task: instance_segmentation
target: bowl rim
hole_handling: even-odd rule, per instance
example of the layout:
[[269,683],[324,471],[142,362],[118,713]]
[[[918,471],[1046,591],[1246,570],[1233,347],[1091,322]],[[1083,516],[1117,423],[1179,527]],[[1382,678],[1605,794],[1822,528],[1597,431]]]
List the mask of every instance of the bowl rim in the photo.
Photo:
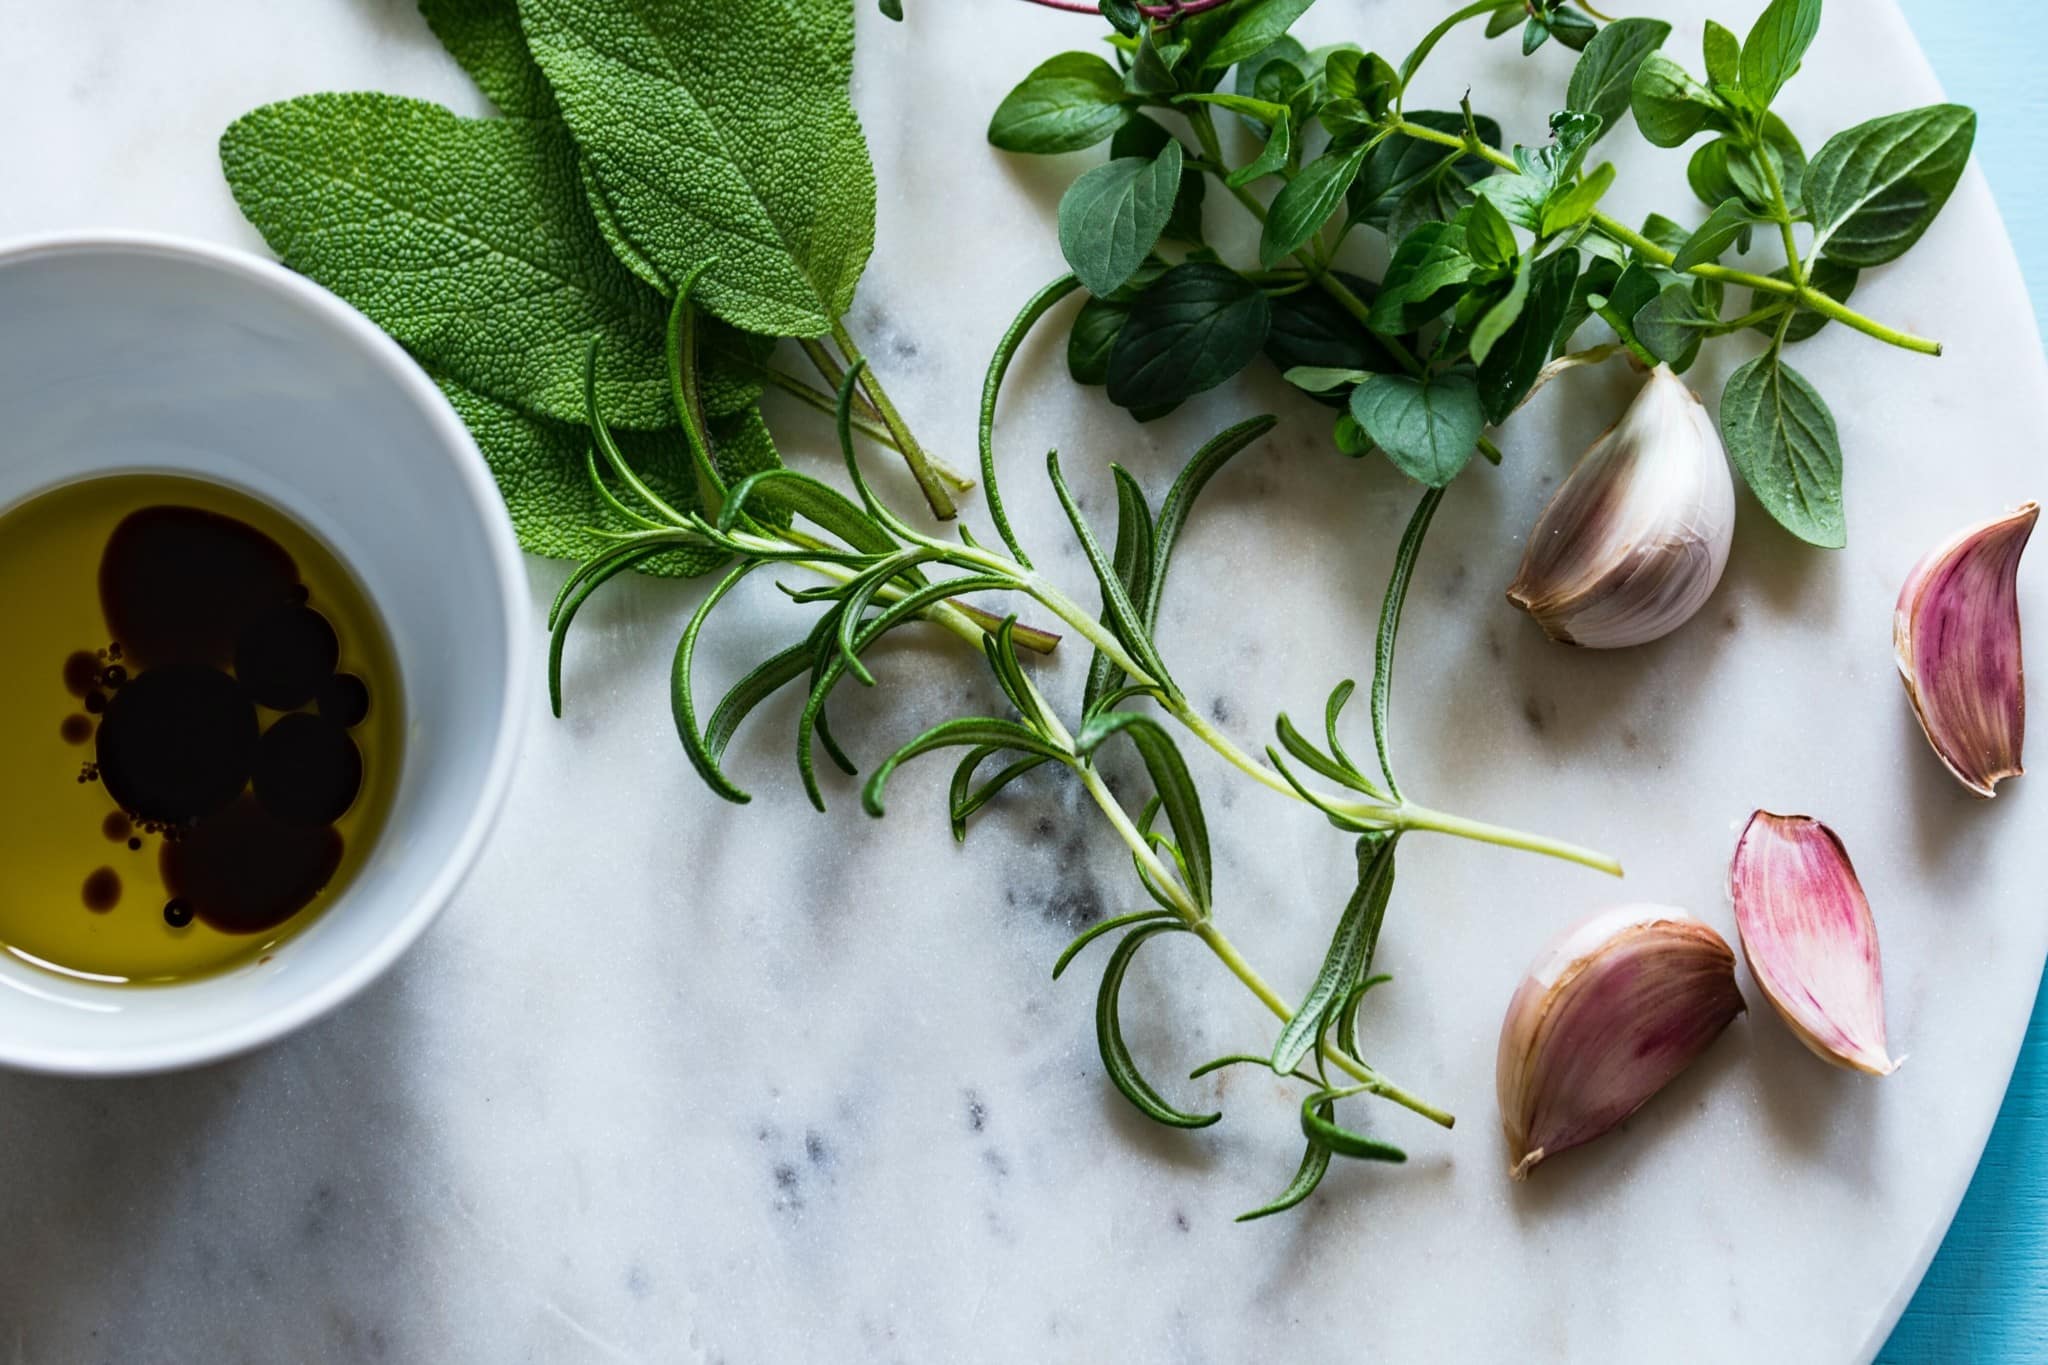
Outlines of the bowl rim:
[[[301,304],[351,342],[419,407],[481,520],[509,652],[503,671],[505,685],[485,776],[466,822],[423,893],[368,950],[282,1005],[237,1023],[180,1041],[111,1049],[79,1046],[25,1046],[0,1035],[0,1067],[35,1073],[109,1077],[170,1071],[230,1059],[274,1041],[339,1007],[377,979],[426,931],[471,871],[508,797],[524,736],[524,724],[535,684],[535,653],[529,648],[528,593],[524,558],[494,479],[468,430],[435,384],[401,346],[361,312],[316,283],[281,264],[235,247],[173,234],[142,230],[95,228],[0,237],[0,270],[37,258],[98,253],[159,258],[226,272]],[[197,983],[149,988],[155,990],[204,989]]]

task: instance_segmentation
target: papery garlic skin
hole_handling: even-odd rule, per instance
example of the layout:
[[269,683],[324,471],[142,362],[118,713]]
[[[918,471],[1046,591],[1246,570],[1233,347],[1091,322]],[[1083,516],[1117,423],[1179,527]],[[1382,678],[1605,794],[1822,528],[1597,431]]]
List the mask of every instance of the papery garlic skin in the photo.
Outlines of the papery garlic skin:
[[1739,935],[1753,978],[1780,1016],[1809,1049],[1834,1065],[1874,1075],[1889,1075],[1899,1063],[1888,1054],[1883,1002],[1882,969],[1874,918],[1842,842],[1826,825],[1810,817],[1757,810],[1738,841],[1729,876]]
[[1901,591],[1894,613],[1895,660],[1918,720],[1937,756],[1961,783],[1976,795],[1991,798],[2000,779],[2022,774],[2025,702],[2017,592],[2017,568],[2038,516],[2038,504],[2029,501],[2007,515],[1965,528],[1928,553],[1913,569]]
[[1561,932],[1539,955],[1507,1008],[1497,1054],[1497,1091],[1514,1180],[1521,1180],[1546,1157],[1596,1138],[1622,1121],[1689,1065],[1745,1007],[1734,978],[1734,952],[1718,933],[1680,909],[1633,903],[1596,912]]
[[1707,409],[1666,364],[1656,366],[1621,419],[1588,450],[1543,510],[1531,534],[1508,600],[1529,613],[1553,640],[1594,648],[1623,648],[1661,638],[1692,617],[1711,596],[1727,565],[1735,517],[1734,483],[1722,444]]

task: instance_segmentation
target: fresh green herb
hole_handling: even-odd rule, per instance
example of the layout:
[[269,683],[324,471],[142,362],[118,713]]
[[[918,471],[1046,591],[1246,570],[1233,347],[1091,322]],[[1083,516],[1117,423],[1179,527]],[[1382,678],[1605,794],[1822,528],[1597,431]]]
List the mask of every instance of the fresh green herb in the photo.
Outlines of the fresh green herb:
[[[843,316],[873,241],[873,174],[846,93],[852,54],[851,3],[801,5],[790,21],[770,20],[757,3],[668,6],[647,15],[623,0],[528,0],[524,16],[514,0],[421,0],[427,22],[507,118],[463,119],[436,105],[379,94],[312,95],[253,110],[222,136],[222,165],[239,205],[282,259],[351,301],[408,347],[448,390],[474,396],[462,406],[493,469],[548,486],[573,486],[581,465],[547,424],[582,423],[581,356],[597,341],[600,398],[615,424],[637,431],[676,428],[663,349],[663,323],[679,281],[690,277],[729,326],[706,322],[694,351],[704,400],[715,417],[749,408],[766,385],[828,412],[843,369],[859,352]],[[936,514],[951,515],[953,493],[973,485],[927,455],[871,372],[855,408],[855,430],[904,454]],[[533,520],[525,495],[511,500],[524,544],[540,553],[564,553],[561,510]],[[798,338],[824,388],[772,363],[778,336]],[[675,58],[651,77],[628,54],[646,50]],[[671,557],[648,562],[657,572],[689,562]]]
[[[1527,398],[1552,358],[1571,364],[1619,353],[1685,370],[1714,338],[1757,329],[1772,339],[1770,352],[1723,401],[1722,426],[1739,468],[1771,515],[1814,544],[1841,544],[1841,455],[1824,400],[1784,364],[1781,352],[1833,320],[1894,346],[1936,355],[1940,345],[1869,318],[1846,304],[1858,270],[1894,261],[1925,233],[1956,185],[1975,133],[1970,111],[1947,104],[1876,119],[1834,136],[1811,161],[1772,105],[1820,33],[1821,0],[1773,0],[1743,39],[1717,23],[1705,28],[1703,80],[1661,50],[1671,26],[1651,17],[1604,22],[1588,7],[1559,0],[1477,0],[1437,21],[1398,64],[1348,45],[1311,52],[1285,30],[1308,5],[1238,0],[1214,6],[1139,5],[1121,10],[1114,67],[1095,55],[1066,54],[1039,72],[1093,63],[1091,84],[1061,92],[1035,72],[1002,106],[1030,105],[1045,123],[1167,118],[1166,135],[1183,137],[1181,187],[1213,178],[1261,225],[1256,271],[1203,248],[1189,256],[1211,284],[1234,278],[1229,315],[1216,311],[1198,385],[1116,382],[1114,361],[1125,335],[1157,326],[1149,295],[1185,292],[1179,269],[1167,268],[1129,297],[1138,244],[1117,239],[1114,306],[1083,305],[1070,345],[1074,374],[1144,419],[1227,377],[1255,355],[1253,289],[1270,299],[1267,354],[1342,411],[1333,435],[1343,454],[1375,445],[1402,471],[1433,486],[1463,470],[1474,450],[1496,457],[1483,432]],[[1523,51],[1541,57],[1552,39],[1577,52],[1547,141],[1503,151],[1500,128],[1466,105],[1454,112],[1406,108],[1428,56],[1459,25],[1483,19],[1488,37],[1520,32]],[[1711,212],[1694,228],[1656,214],[1638,232],[1601,210],[1617,173],[1588,154],[1630,116],[1647,142],[1672,149],[1711,133],[1688,158],[1688,181]],[[1332,268],[1350,233],[1362,226],[1383,236],[1389,263],[1381,280],[1360,280]],[[1255,139],[1254,155],[1235,165],[1226,157],[1213,112],[1220,105]],[[1763,241],[1777,243],[1785,263],[1755,271],[1723,263]],[[1069,256],[1098,304],[1100,251]],[[1572,353],[1576,331],[1597,315],[1615,337]],[[1000,110],[990,140],[1007,150],[1042,151],[1009,134],[1012,118]],[[1165,252],[1156,204],[1141,220],[1144,252]],[[1313,346],[1290,344],[1312,322]]]
[[[1016,777],[1049,764],[1072,772],[1126,846],[1149,907],[1086,930],[1054,966],[1060,974],[1094,938],[1117,934],[1097,995],[1097,1037],[1108,1078],[1141,1113],[1173,1128],[1207,1127],[1221,1116],[1182,1108],[1140,1073],[1122,1037],[1122,991],[1127,969],[1142,944],[1166,932],[1192,933],[1283,1022],[1274,1067],[1315,1087],[1303,1121],[1313,1150],[1362,1159],[1399,1159],[1395,1149],[1336,1125],[1334,1105],[1355,1095],[1376,1094],[1446,1126],[1451,1117],[1387,1080],[1358,1054],[1354,1014],[1392,888],[1393,848],[1402,832],[1436,832],[1529,850],[1616,872],[1613,860],[1564,843],[1467,821],[1408,801],[1393,782],[1387,737],[1388,703],[1400,611],[1439,492],[1429,492],[1401,546],[1383,614],[1371,710],[1380,780],[1354,769],[1336,733],[1346,683],[1332,699],[1328,753],[1305,743],[1283,716],[1278,727],[1285,747],[1340,790],[1311,789],[1270,749],[1271,767],[1243,751],[1186,700],[1161,654],[1154,634],[1172,557],[1196,499],[1218,471],[1272,427],[1270,417],[1239,424],[1198,451],[1156,509],[1131,477],[1117,469],[1118,523],[1113,548],[1104,548],[1051,456],[1046,470],[1102,598],[1095,613],[1031,566],[1001,508],[990,433],[1002,378],[1030,328],[1076,285],[1069,276],[1040,291],[1005,337],[991,364],[984,406],[984,484],[1007,555],[987,548],[963,527],[955,541],[921,533],[883,503],[862,474],[851,431],[859,363],[843,379],[836,412],[851,496],[799,472],[771,466],[734,480],[724,468],[703,468],[695,506],[675,501],[639,477],[600,410],[595,382],[586,382],[587,420],[601,457],[588,464],[599,497],[631,520],[565,582],[552,616],[550,692],[560,706],[562,650],[578,610],[605,581],[641,559],[693,550],[732,564],[684,627],[673,676],[674,719],[686,753],[712,790],[736,802],[748,796],[723,770],[724,750],[746,715],[781,688],[800,684],[807,692],[797,730],[797,768],[814,803],[824,805],[811,748],[816,741],[849,773],[855,762],[826,724],[833,690],[850,675],[871,686],[884,680],[866,657],[886,635],[917,622],[935,624],[977,648],[1008,711],[947,719],[897,747],[872,769],[861,788],[864,809],[880,817],[888,784],[904,764],[940,749],[963,751],[951,781],[950,819],[956,836]],[[1362,836],[1358,890],[1337,928],[1332,961],[1297,1012],[1254,970],[1216,922],[1219,903],[1210,821],[1180,744],[1192,738],[1268,789],[1313,805],[1338,827]],[[747,672],[706,716],[697,703],[696,646],[712,614],[744,577],[767,565],[810,571],[823,585],[791,594],[820,611],[806,634]],[[1045,610],[1096,649],[1078,717],[1069,723],[1020,662],[1017,618],[969,612],[970,597],[1001,592]],[[1098,771],[1103,751],[1121,740],[1137,754],[1152,792],[1135,818]],[[684,369],[676,368],[678,409],[692,449],[714,444],[695,423]],[[685,337],[700,323],[686,289],[671,314],[671,334]],[[1331,1089],[1324,1068],[1345,1072],[1357,1084]],[[1313,1052],[1318,1070],[1312,1081],[1297,1065]]]

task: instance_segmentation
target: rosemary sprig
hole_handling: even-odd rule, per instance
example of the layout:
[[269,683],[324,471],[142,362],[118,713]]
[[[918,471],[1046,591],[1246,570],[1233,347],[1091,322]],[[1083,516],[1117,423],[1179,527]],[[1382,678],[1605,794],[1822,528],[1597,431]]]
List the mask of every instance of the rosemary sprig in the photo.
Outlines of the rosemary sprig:
[[[1049,764],[1070,770],[1126,848],[1149,907],[1086,929],[1053,966],[1058,977],[1095,938],[1116,935],[1096,996],[1098,1043],[1108,1077],[1135,1107],[1161,1124],[1193,1129],[1221,1117],[1179,1108],[1141,1073],[1123,1039],[1120,1006],[1126,971],[1144,944],[1166,933],[1190,933],[1279,1019],[1282,1030],[1267,1059],[1274,1072],[1312,1085],[1300,1117],[1309,1153],[1283,1198],[1252,1217],[1300,1202],[1334,1156],[1398,1161],[1399,1150],[1337,1124],[1340,1101],[1376,1095],[1448,1128],[1453,1117],[1388,1079],[1360,1055],[1355,1017],[1393,885],[1394,852],[1405,831],[1441,832],[1519,847],[1618,872],[1612,859],[1546,837],[1496,829],[1419,807],[1401,796],[1391,770],[1386,715],[1401,605],[1441,490],[1428,490],[1401,545],[1381,624],[1371,696],[1378,778],[1357,770],[1335,733],[1350,682],[1332,693],[1327,752],[1308,744],[1283,715],[1277,725],[1284,748],[1339,791],[1310,788],[1270,749],[1273,767],[1260,764],[1198,714],[1175,681],[1155,637],[1172,556],[1197,498],[1216,473],[1274,425],[1260,417],[1227,429],[1195,453],[1155,512],[1134,479],[1117,469],[1118,525],[1112,548],[1104,549],[1050,454],[1046,472],[1094,576],[1103,606],[1093,613],[1031,563],[1003,510],[992,433],[1003,374],[1031,327],[1072,284],[1060,280],[1032,299],[993,357],[983,404],[982,478],[1003,551],[984,545],[963,522],[945,539],[920,530],[885,504],[865,478],[853,446],[865,365],[857,359],[841,373],[834,411],[850,494],[807,473],[776,466],[728,483],[701,415],[691,357],[697,318],[686,280],[669,317],[669,374],[684,435],[682,457],[700,487],[696,506],[686,511],[665,500],[624,458],[599,407],[592,354],[585,385],[593,481],[631,529],[606,533],[607,547],[569,575],[550,615],[550,696],[560,712],[562,649],[580,606],[610,578],[651,556],[685,546],[727,554],[730,565],[698,604],[680,635],[672,678],[673,718],[689,759],[712,791],[736,803],[750,799],[722,768],[728,742],[759,703],[800,680],[808,690],[796,727],[798,771],[813,804],[825,806],[813,755],[818,745],[848,774],[856,765],[829,731],[829,700],[845,678],[880,685],[865,656],[887,635],[916,621],[937,625],[976,649],[992,675],[1007,712],[954,717],[907,741],[871,770],[860,790],[864,809],[881,817],[888,784],[902,764],[937,750],[965,751],[951,778],[949,814],[956,837],[1014,779]],[[1266,981],[1216,922],[1217,898],[1209,821],[1175,732],[1192,736],[1268,788],[1311,805],[1358,838],[1358,888],[1338,923],[1329,956],[1299,1010]],[[785,590],[796,605],[817,609],[808,633],[747,671],[705,716],[696,704],[696,647],[711,617],[747,576],[768,565],[809,571],[819,585]],[[1078,717],[1070,726],[1021,662],[1018,618],[969,607],[966,600],[995,592],[1036,603],[1095,649]],[[1126,742],[1141,761],[1153,794],[1135,818],[1110,788],[1098,765],[1106,748]]]

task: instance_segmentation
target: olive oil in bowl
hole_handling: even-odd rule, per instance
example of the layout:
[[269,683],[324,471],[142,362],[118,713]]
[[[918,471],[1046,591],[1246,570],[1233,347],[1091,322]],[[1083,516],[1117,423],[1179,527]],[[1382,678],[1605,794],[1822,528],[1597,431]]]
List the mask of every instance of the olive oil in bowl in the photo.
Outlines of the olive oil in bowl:
[[348,883],[380,833],[398,777],[403,729],[397,664],[369,599],[332,551],[279,510],[239,492],[192,478],[139,474],[100,477],[52,489],[0,514],[0,601],[8,605],[0,664],[0,950],[43,969],[103,982],[170,983],[259,959],[317,915]]

